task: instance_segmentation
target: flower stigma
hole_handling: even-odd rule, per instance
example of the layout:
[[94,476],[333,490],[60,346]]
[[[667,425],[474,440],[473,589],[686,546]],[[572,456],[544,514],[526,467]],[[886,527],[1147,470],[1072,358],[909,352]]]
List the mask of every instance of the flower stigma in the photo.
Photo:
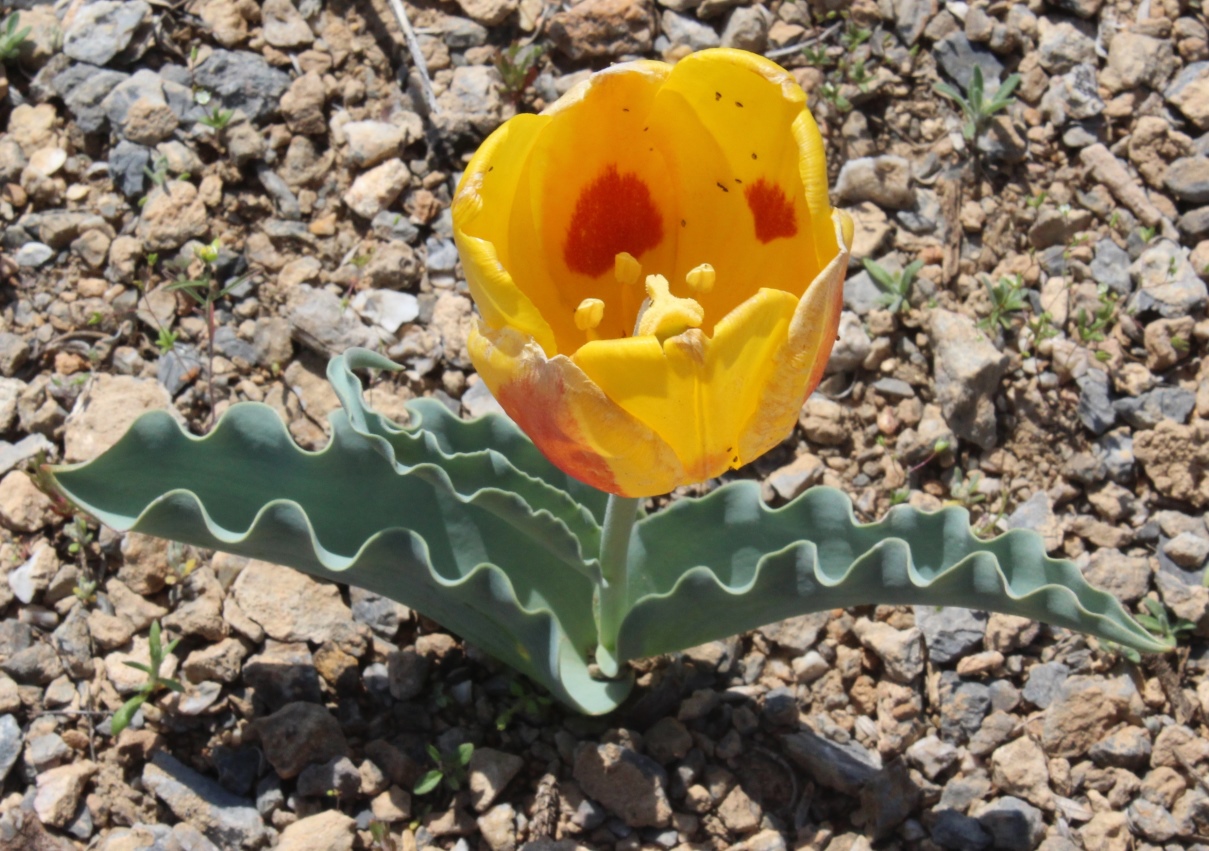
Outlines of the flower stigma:
[[671,337],[678,335],[691,328],[698,328],[704,320],[704,308],[694,299],[677,297],[671,294],[667,279],[661,275],[647,275],[645,286],[648,297],[643,304],[636,327],[636,334],[644,336],[655,336],[661,343]]

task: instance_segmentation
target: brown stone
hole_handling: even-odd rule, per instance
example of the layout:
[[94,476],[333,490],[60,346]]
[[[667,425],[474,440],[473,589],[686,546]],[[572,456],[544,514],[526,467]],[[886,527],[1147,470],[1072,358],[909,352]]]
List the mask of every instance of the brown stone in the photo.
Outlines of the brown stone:
[[652,49],[656,26],[654,10],[649,0],[584,0],[552,16],[548,30],[550,37],[559,50],[574,60],[618,57],[625,54],[646,54]]

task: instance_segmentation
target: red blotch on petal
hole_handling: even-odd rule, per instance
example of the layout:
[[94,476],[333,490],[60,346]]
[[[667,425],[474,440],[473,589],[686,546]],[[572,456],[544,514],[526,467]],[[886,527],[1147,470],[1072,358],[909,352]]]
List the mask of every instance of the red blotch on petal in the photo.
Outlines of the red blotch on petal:
[[616,480],[605,459],[586,447],[577,424],[566,408],[564,379],[556,371],[550,370],[534,376],[519,377],[498,388],[497,399],[507,413],[550,462],[567,474],[600,490],[611,493],[618,493]]
[[753,217],[757,239],[764,244],[778,238],[794,236],[798,232],[794,210],[784,191],[778,186],[761,178],[745,187],[745,198]]
[[573,271],[595,277],[613,269],[616,253],[627,252],[636,256],[658,245],[663,237],[662,221],[647,185],[636,173],[619,173],[616,165],[610,164],[582,190],[574,209],[563,249],[564,263]]

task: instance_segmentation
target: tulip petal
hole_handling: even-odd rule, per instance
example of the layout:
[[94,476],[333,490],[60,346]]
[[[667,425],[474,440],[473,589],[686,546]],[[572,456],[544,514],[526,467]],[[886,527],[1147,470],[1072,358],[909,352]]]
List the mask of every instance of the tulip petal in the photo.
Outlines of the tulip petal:
[[551,121],[548,116],[520,115],[498,128],[481,146],[465,170],[453,202],[454,234],[472,296],[485,320],[494,327],[509,325],[533,337],[549,353],[554,353],[555,337],[550,325],[533,299],[534,287],[525,280],[525,291],[518,287],[513,276],[515,259],[508,254],[509,211],[523,173],[521,166],[527,160],[540,132]]
[[595,329],[600,337],[619,337],[630,334],[643,295],[640,287],[620,285],[614,275],[615,255],[626,251],[650,271],[670,268],[674,254],[674,235],[670,199],[675,194],[663,159],[645,130],[654,99],[671,69],[661,62],[636,62],[617,66],[597,74],[559,101],[547,114],[552,119],[531,151],[512,211],[510,269],[541,309],[555,331],[559,352],[572,353],[588,339],[573,324],[574,309],[586,298],[598,298],[606,304],[601,325]]
[[540,347],[510,328],[494,330],[481,323],[469,335],[468,349],[479,373],[503,408],[555,466],[600,490],[625,496],[646,496],[669,492],[685,480],[685,470],[672,449],[656,433],[606,396],[571,359],[561,355],[548,359]]
[[852,237],[852,222],[846,213],[837,210],[833,215],[833,238],[842,249],[810,285],[795,309],[789,329],[787,344],[777,352],[771,363],[752,416],[743,430],[739,444],[744,459],[757,457],[780,443],[792,430],[806,398],[818,384],[835,341],[843,300],[843,288]]
[[743,430],[759,412],[757,408],[779,351],[786,347],[789,328],[798,300],[786,292],[764,288],[717,323],[713,340],[694,328],[668,340],[661,346],[654,336],[588,343],[575,354],[574,360],[607,397],[659,435],[677,453],[692,482],[714,477],[755,457],[744,453],[740,441]]
[[700,262],[708,262],[717,270],[717,288],[701,302],[714,322],[752,294],[758,284],[799,295],[835,253],[826,185],[826,170],[822,140],[805,104],[805,96],[792,77],[772,62],[745,52],[722,49],[696,53],[678,63],[658,96],[652,128],[675,177],[682,226],[675,268],[668,275],[675,283]]

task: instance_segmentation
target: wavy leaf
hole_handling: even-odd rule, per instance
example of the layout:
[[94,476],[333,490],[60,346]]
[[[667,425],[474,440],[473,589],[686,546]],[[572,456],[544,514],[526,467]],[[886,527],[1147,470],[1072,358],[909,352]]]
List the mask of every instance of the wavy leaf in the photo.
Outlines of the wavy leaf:
[[985,542],[972,535],[966,510],[953,507],[930,513],[899,505],[878,523],[857,524],[848,497],[834,488],[813,488],[783,508],[769,509],[762,502],[757,484],[737,481],[699,500],[682,500],[637,524],[630,548],[632,606],[621,627],[617,654],[622,661],[677,650],[805,613],[868,604],[915,604],[968,607],[1017,615],[1085,632],[1146,652],[1160,652],[1170,648],[1136,624],[1113,596],[1090,586],[1073,562],[1048,558],[1039,534],[1019,529]]
[[490,486],[463,495],[441,467],[426,463],[403,469],[383,463],[382,447],[353,429],[343,412],[332,414],[332,441],[320,452],[308,452],[295,446],[278,415],[266,406],[250,403],[233,406],[208,436],[190,437],[163,411],[142,416],[116,446],[94,462],[54,471],[66,495],[108,525],[285,564],[331,580],[352,583],[413,606],[549,688],[558,698],[590,714],[610,710],[631,687],[628,681],[596,682],[588,674],[587,653],[595,644],[591,583],[586,565],[578,572],[566,568],[566,557],[579,546],[564,524],[545,511],[534,512],[519,496]]
[[[431,399],[412,401],[408,426],[396,426],[367,406],[352,368],[391,368],[390,362],[363,350],[352,350],[331,363],[328,374],[346,409],[331,416],[332,441],[318,453],[298,449],[273,410],[257,404],[234,405],[207,437],[190,437],[164,412],[145,415],[117,445],[94,462],[55,471],[65,494],[109,525],[286,564],[325,578],[355,584],[414,607],[541,683],[562,701],[586,713],[603,713],[615,708],[631,689],[632,678],[598,682],[589,673],[589,658],[597,639],[593,597],[600,579],[597,556],[605,497],[555,469],[507,419],[492,415],[464,423]],[[816,488],[781,509],[767,509],[751,481],[723,487],[701,500],[683,500],[637,523],[629,550],[631,582],[616,655],[601,656],[600,665],[681,649],[801,613],[875,603],[957,605],[1010,613],[1077,629],[1147,652],[1168,648],[1133,621],[1113,597],[1088,585],[1072,562],[1047,558],[1039,535],[1019,530],[985,542],[971,534],[966,511],[954,507],[931,514],[900,506],[877,524],[857,524],[848,498],[836,490]]]
[[449,476],[459,493],[469,494],[487,484],[517,494],[536,511],[546,511],[563,522],[580,541],[581,553],[577,560],[591,559],[600,549],[600,522],[578,497],[590,491],[591,502],[603,505],[607,496],[567,476],[549,463],[507,417],[491,414],[467,422],[454,416],[444,404],[432,399],[412,399],[406,406],[411,416],[406,427],[394,423],[365,404],[361,382],[351,370],[371,368],[398,370],[398,366],[382,356],[365,349],[351,349],[329,361],[327,375],[354,430],[372,442],[393,466],[400,468],[427,463],[438,464]]

